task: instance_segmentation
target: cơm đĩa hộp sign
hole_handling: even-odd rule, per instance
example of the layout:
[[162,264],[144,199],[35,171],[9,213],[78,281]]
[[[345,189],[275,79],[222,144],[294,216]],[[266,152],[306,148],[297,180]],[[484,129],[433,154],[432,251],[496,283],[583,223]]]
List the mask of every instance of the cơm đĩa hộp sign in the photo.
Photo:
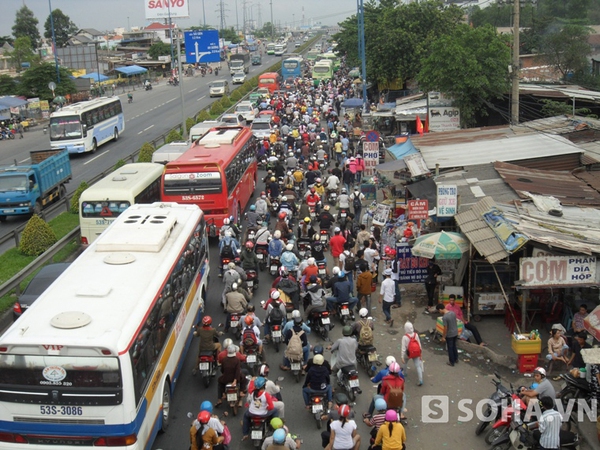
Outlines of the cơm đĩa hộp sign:
[[524,282],[522,286],[528,286],[594,284],[597,283],[596,274],[596,267],[597,261],[596,257],[590,256],[546,256],[542,257],[520,258],[520,279]]

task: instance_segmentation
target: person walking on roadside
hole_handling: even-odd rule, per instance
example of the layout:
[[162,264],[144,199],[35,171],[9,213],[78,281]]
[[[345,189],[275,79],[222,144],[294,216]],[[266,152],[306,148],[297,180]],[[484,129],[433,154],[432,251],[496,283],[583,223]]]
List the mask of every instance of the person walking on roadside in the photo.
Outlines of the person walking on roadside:
[[417,371],[418,379],[417,386],[423,386],[423,380],[422,349],[418,333],[415,332],[413,325],[409,320],[404,325],[405,334],[402,338],[401,347],[401,360],[403,367],[403,371],[406,371],[408,360],[412,360]]
[[448,365],[453,367],[458,361],[457,341],[458,335],[457,319],[455,313],[447,309],[442,303],[441,303],[436,306],[436,309],[442,316],[443,323],[442,342],[446,342],[449,359],[447,363]]
[[384,272],[384,279],[381,285],[379,302],[382,306],[383,312],[385,316],[385,323],[392,327],[394,322],[391,316],[390,310],[392,305],[394,301],[395,291],[395,282],[391,278],[392,270],[388,268]]
[[425,310],[425,313],[429,314],[429,313],[433,312],[435,291],[437,283],[438,276],[442,274],[440,267],[436,264],[434,259],[430,259],[426,270],[427,274],[424,282],[428,300],[428,306]]

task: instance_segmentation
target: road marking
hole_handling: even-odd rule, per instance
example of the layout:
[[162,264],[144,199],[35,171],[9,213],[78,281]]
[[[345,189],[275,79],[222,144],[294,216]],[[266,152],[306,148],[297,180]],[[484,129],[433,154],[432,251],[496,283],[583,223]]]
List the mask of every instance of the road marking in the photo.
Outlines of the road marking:
[[26,158],[26,159],[20,161],[19,164],[22,164],[30,160],[30,158]]
[[207,96],[205,95],[200,97],[195,101],[199,101],[205,98]]
[[152,125],[148,127],[143,130],[144,131],[146,131],[152,128],[153,127],[155,126],[153,125]]
[[191,89],[188,93],[190,93],[195,91],[199,88],[193,88],[195,89]]
[[94,161],[99,158],[104,156],[110,152],[110,150],[107,150],[107,151],[91,159],[84,163],[84,165],[86,165]]

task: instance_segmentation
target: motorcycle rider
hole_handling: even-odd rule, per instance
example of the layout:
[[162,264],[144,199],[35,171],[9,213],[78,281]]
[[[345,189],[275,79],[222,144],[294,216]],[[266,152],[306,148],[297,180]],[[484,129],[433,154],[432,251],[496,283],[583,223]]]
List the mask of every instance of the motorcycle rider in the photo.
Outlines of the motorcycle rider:
[[316,309],[325,308],[326,304],[325,299],[325,292],[321,285],[318,283],[318,279],[316,275],[311,275],[309,279],[309,283],[307,287],[304,299],[305,313],[306,320],[310,322],[310,314],[312,310]]
[[275,225],[275,232],[279,231],[281,236],[287,239],[291,238],[292,233],[287,223],[286,216],[287,218],[287,216],[286,212],[281,211],[278,216],[278,219]]
[[359,352],[361,349],[361,347],[367,347],[372,345],[372,342],[370,343],[361,342],[360,336],[361,332],[363,326],[369,326],[373,332],[374,328],[374,324],[372,318],[368,318],[369,311],[364,307],[359,310],[359,315],[360,319],[352,324],[352,328],[353,334],[357,339],[359,346]]
[[196,420],[192,424],[190,430],[190,450],[198,450],[201,448],[211,448],[223,442],[224,438],[223,436],[219,436],[215,430],[209,426],[209,422],[211,419],[211,414],[207,411],[201,411],[198,415]]
[[284,427],[283,422],[277,417],[270,420],[270,426],[274,431],[272,435],[265,438],[262,445],[261,450],[265,450],[279,447],[272,447],[272,445],[281,446],[283,450],[298,450],[302,444],[301,440],[296,437],[293,437],[288,431],[288,426]]
[[[255,324],[254,317],[247,314],[243,320],[244,326],[244,330],[242,333],[242,341],[240,347],[240,352],[246,355],[246,352],[250,346],[257,346],[257,354],[262,357],[263,351],[262,341],[260,338],[260,328]],[[252,345],[249,341],[244,342],[244,336],[247,332],[248,327],[253,332],[254,336]]]
[[335,304],[346,302],[348,302],[350,310],[354,310],[358,302],[358,298],[352,296],[352,291],[353,287],[346,277],[345,271],[341,270],[338,274],[338,280],[333,287],[333,296],[326,298],[327,306],[330,311],[335,311]]
[[540,399],[540,403],[542,414],[537,422],[531,423],[524,425],[528,429],[535,429],[533,433],[534,438],[539,444],[541,449],[558,449],[561,447],[560,442],[560,436],[562,417],[560,413],[554,409],[554,399],[548,396],[542,396]]
[[301,189],[303,188],[304,174],[300,167],[296,167],[292,175],[293,175],[295,185],[299,186],[300,190]]
[[322,199],[324,198],[325,192],[325,188],[322,183],[322,179],[319,177],[320,178],[316,178],[314,187],[315,189],[316,194]]
[[337,206],[338,210],[345,209],[349,212],[350,203],[350,199],[347,193],[347,189],[342,187],[341,192],[341,193],[338,198]]
[[223,225],[220,230],[219,236],[219,240],[221,240],[225,237],[226,233],[228,230],[231,232],[231,236],[237,239],[237,227],[234,227],[234,225],[231,220],[231,218],[224,218],[223,221]]
[[317,233],[315,233],[312,240],[311,245],[311,254],[317,263],[322,262],[326,262],[326,258],[324,253],[325,251],[325,245],[320,239],[320,235]]
[[352,329],[350,325],[345,325],[342,330],[343,337],[337,340],[333,345],[327,348],[332,352],[336,352],[332,358],[332,370],[337,370],[338,379],[340,379],[342,375],[342,368],[350,366],[355,370],[357,367],[356,352],[358,347],[358,343],[352,335]]
[[282,254],[280,260],[282,265],[289,273],[297,269],[299,261],[295,253],[293,251],[294,245],[290,243],[286,245],[285,250]]
[[[241,266],[244,271],[253,270],[258,274],[258,259],[254,250],[254,243],[251,241],[247,241],[244,248],[240,254],[241,262]],[[254,280],[255,285],[258,286],[258,276]]]
[[197,363],[192,372],[194,376],[198,370],[198,366],[200,362],[200,354],[212,351],[216,362],[218,353],[221,351],[221,345],[219,341],[219,337],[222,333],[218,332],[215,328],[211,327],[212,321],[211,316],[205,315],[201,321],[202,325],[200,328],[196,327],[194,331],[194,336],[199,337],[199,342]]
[[291,170],[298,166],[299,162],[292,151],[290,151],[287,156],[286,160],[285,165],[288,170]]
[[265,303],[266,312],[266,316],[264,325],[265,341],[269,341],[271,338],[271,324],[279,324],[282,329],[286,321],[286,311],[284,303],[280,299],[280,292],[276,289],[272,289],[269,302]]
[[268,244],[271,239],[271,234],[268,228],[268,221],[267,223],[266,221],[261,223],[261,227],[256,231],[255,237],[256,245],[268,245]]
[[302,276],[301,283],[305,291],[306,289],[306,285],[312,276],[315,276],[315,279],[318,279],[318,269],[315,258],[309,257],[306,264],[305,268],[302,270],[301,274]]
[[[225,232],[223,239],[219,243],[219,251],[221,259],[225,258],[229,258],[232,260],[237,256],[240,246],[237,240],[232,237],[232,231],[228,229]],[[220,264],[219,273],[219,277],[223,277],[223,268]]]
[[225,332],[228,331],[232,313],[237,314],[243,314],[248,304],[248,300],[244,294],[239,288],[237,283],[234,282],[231,287],[232,290],[225,295],[226,303],[225,309],[227,314],[225,325]]
[[217,402],[215,403],[215,407],[219,407],[222,403],[223,398],[227,384],[233,384],[240,387],[240,398],[239,405],[242,406],[243,402],[242,398],[243,386],[245,379],[241,369],[241,361],[237,356],[236,346],[230,345],[227,349],[227,357],[221,361],[221,376],[217,379],[218,383]]
[[264,377],[258,377],[254,382],[254,390],[248,399],[249,406],[244,414],[243,421],[243,434],[242,441],[245,441],[249,439],[251,417],[257,417],[257,416],[266,418],[276,416],[277,412],[274,405],[272,396],[266,392],[265,387],[266,381]]
[[286,214],[286,219],[290,221],[291,221],[295,213],[295,209],[296,209],[294,204],[289,202],[287,196],[283,195],[281,199],[281,202],[279,206],[279,214],[284,213]]
[[330,212],[330,207],[329,205],[325,205],[322,212],[321,213],[318,218],[320,230],[327,230],[329,235],[329,231],[335,220],[333,216]]
[[268,379],[270,369],[268,364],[262,364],[259,368],[258,377],[254,377],[250,380],[248,387],[248,391],[249,397],[254,390],[254,383],[257,378],[262,377],[266,380],[265,385],[265,391],[272,396],[275,409],[277,410],[276,416],[283,420],[285,416],[285,406],[282,400],[281,392],[281,388],[274,382]]
[[[324,356],[323,354],[324,350],[323,346],[319,345],[317,345],[313,347],[313,355],[315,356],[320,355]],[[314,357],[308,360],[305,367],[305,371],[308,371],[312,365]],[[331,375],[331,366],[329,362],[325,359],[324,358],[323,366],[327,367],[328,370]]]
[[280,189],[276,179],[274,176],[272,176],[268,185],[268,189],[271,201],[272,201],[278,198],[280,194]]
[[247,234],[251,230],[255,230],[259,228],[259,224],[262,222],[261,217],[256,211],[256,205],[250,205],[249,211],[245,214]]
[[269,257],[269,266],[271,263],[271,259],[275,257],[276,258],[280,258],[282,253],[284,249],[284,245],[280,238],[282,234],[280,230],[275,230],[273,235],[273,239],[269,243],[268,249]]
[[231,338],[227,338],[223,341],[222,350],[217,356],[217,361],[220,366],[227,355],[229,347],[233,345],[236,352],[236,356],[242,363],[246,361],[246,356],[239,352],[239,347],[234,344]]
[[298,239],[304,241],[310,241],[311,237],[315,234],[315,230],[311,225],[311,221],[310,217],[305,217],[301,223],[298,227]]
[[255,211],[259,216],[264,217],[264,221],[269,222],[270,218],[270,203],[264,191],[261,191],[260,198],[256,200],[255,205]]
[[303,397],[306,409],[310,409],[310,395],[314,393],[325,391],[327,396],[328,408],[332,407],[332,389],[330,379],[330,373],[326,366],[324,366],[324,359],[323,355],[318,354],[313,357],[313,363],[306,373],[305,381],[302,389]]
[[332,191],[338,193],[339,186],[340,182],[339,178],[335,175],[334,174],[330,174],[326,181],[326,188],[327,194]]
[[282,267],[280,271],[280,277],[274,281],[273,287],[277,288],[287,295],[292,303],[295,309],[299,309],[299,288],[297,280],[293,277],[285,267]]
[[[303,366],[307,363],[310,350],[310,345],[307,336],[307,332],[303,328],[302,317],[297,309],[292,312],[293,320],[288,323],[292,325],[290,327],[287,322],[286,324],[283,335],[285,343],[289,344],[290,340],[295,332],[299,336],[302,342],[303,360]],[[285,371],[290,370],[291,363],[286,353],[284,354],[283,363],[280,367],[280,369]]]

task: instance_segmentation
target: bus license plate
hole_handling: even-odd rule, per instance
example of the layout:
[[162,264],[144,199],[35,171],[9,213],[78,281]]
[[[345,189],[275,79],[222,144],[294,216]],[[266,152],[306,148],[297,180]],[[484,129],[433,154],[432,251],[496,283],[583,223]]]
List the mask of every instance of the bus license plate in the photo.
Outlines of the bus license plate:
[[322,324],[330,324],[330,318],[322,318]]
[[246,361],[249,363],[255,363],[256,361],[256,355],[247,355]]
[[256,255],[258,260],[262,260],[264,256],[262,253],[259,253]]
[[298,372],[301,368],[301,364],[299,363],[291,363],[291,369],[294,370],[298,370]]
[[46,416],[50,415],[71,416],[83,416],[83,408],[80,406],[69,406],[47,405],[40,405],[40,414]]
[[378,357],[377,353],[370,353],[368,356],[368,360],[372,362],[375,361],[377,361]]
[[209,363],[205,362],[201,362],[199,365],[199,370],[209,370]]
[[359,387],[359,380],[357,379],[350,379],[349,381],[349,385],[351,388],[355,388]]
[[5,213],[13,213],[16,211],[13,209],[6,209],[2,211]]
[[262,434],[263,436],[262,430],[252,430],[251,435],[251,439],[254,440],[262,440]]
[[230,402],[234,402],[238,400],[238,397],[236,393],[231,393],[233,394],[227,394],[227,401]]
[[281,337],[281,331],[279,330],[274,330],[272,333],[272,337]]
[[234,328],[238,326],[238,321],[231,321],[230,326],[231,327],[233,327]]
[[316,405],[312,405],[312,412],[315,413],[322,412],[323,410],[323,405],[321,404],[314,404]]
[[342,309],[341,311],[341,315],[346,316],[344,315],[349,315],[350,313],[349,309]]

